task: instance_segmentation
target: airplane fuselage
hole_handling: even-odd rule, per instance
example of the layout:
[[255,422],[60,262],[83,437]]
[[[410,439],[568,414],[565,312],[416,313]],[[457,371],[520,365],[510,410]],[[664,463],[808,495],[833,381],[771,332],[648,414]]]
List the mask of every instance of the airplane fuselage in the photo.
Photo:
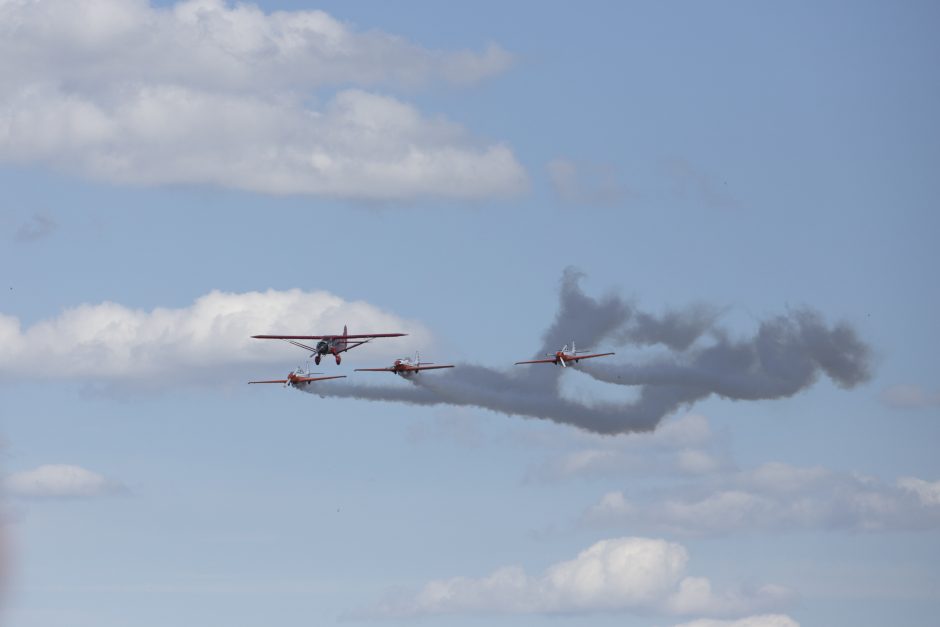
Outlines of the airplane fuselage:
[[577,363],[580,358],[575,354],[569,354],[562,351],[557,351],[555,354],[554,364],[559,365],[563,359],[567,363]]
[[416,374],[418,371],[416,367],[408,360],[396,359],[392,367],[393,372],[402,376],[408,376]]
[[315,349],[314,361],[319,366],[322,356],[329,355],[333,355],[338,366],[341,362],[341,358],[340,353],[347,350],[347,341],[342,337],[338,337],[321,340],[316,344]]

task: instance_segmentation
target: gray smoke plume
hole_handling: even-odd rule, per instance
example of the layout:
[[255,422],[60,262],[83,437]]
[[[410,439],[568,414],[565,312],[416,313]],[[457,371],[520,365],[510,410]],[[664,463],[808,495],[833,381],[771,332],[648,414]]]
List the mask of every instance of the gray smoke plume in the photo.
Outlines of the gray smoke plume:
[[656,315],[642,312],[615,294],[596,300],[580,290],[581,273],[568,268],[561,279],[559,311],[553,324],[545,333],[539,355],[555,351],[571,340],[599,349],[601,341],[637,347],[662,347],[666,355],[641,363],[627,364],[605,359],[584,361],[577,368],[600,382],[639,387],[639,397],[632,402],[584,404],[562,397],[560,387],[561,369],[550,365],[522,367],[507,371],[463,363],[445,373],[421,374],[411,378],[411,387],[333,383],[306,390],[320,395],[431,405],[442,404],[475,406],[503,413],[553,420],[597,433],[610,434],[653,430],[662,418],[681,407],[713,394],[732,399],[771,399],[791,396],[815,382],[821,372],[846,389],[870,379],[870,349],[845,322],[829,327],[818,313],[802,309],[764,321],[753,338],[735,341],[717,324],[718,310],[702,306]]

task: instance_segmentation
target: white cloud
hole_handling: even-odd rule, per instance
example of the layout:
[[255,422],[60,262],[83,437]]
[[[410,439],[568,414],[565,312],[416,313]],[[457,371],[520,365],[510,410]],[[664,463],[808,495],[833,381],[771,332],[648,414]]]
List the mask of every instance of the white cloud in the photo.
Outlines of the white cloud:
[[940,482],[935,484],[912,478],[900,479],[897,485],[887,484],[868,477],[839,473],[819,467],[797,467],[779,463],[769,463],[752,470],[715,476],[706,486],[686,486],[668,491],[660,489],[653,496],[629,498],[621,491],[608,492],[584,514],[587,521],[608,525],[641,526],[663,532],[698,535],[763,530],[810,529],[851,529],[863,531],[934,528],[940,525]]
[[230,90],[281,90],[343,84],[376,85],[419,85],[436,79],[466,85],[505,71],[513,60],[509,53],[492,43],[482,52],[429,50],[395,35],[376,30],[360,31],[320,10],[266,12],[252,3],[235,4],[221,0],[185,0],[167,8],[155,7],[145,0],[9,0],[0,2],[0,50],[18,56],[5,59],[2,87],[37,79],[71,79],[78,89],[104,89],[130,79],[148,84],[174,84]]
[[[665,420],[655,431],[619,435],[614,437],[591,434],[578,434],[574,440],[568,436],[561,444],[562,450],[553,454],[544,462],[529,472],[529,478],[544,481],[551,481],[581,477],[664,474],[706,475],[726,470],[730,463],[725,453],[717,447],[706,417],[695,414],[687,414]],[[578,446],[571,451],[571,442]]]
[[926,408],[940,405],[940,393],[928,391],[918,385],[899,384],[885,389],[882,393],[881,397],[883,402],[892,407],[902,409],[915,409]]
[[[97,0],[0,1],[0,161],[48,163],[101,180],[139,184],[211,184],[274,194],[309,194],[367,200],[405,200],[420,196],[477,198],[518,193],[527,186],[526,174],[507,145],[473,140],[459,125],[426,116],[402,101],[349,86],[414,85],[437,79],[466,84],[506,69],[510,55],[493,44],[482,53],[429,51],[396,36],[374,31],[360,33],[320,11],[266,12],[248,4],[231,7],[220,0],[192,0],[161,10],[141,1]],[[322,86],[338,86],[342,90],[323,104],[311,101],[311,90]]]
[[703,619],[677,625],[674,627],[799,627],[799,623],[788,616],[775,614],[760,615],[750,616],[742,619],[729,621],[725,620]]
[[62,464],[41,465],[32,470],[13,473],[4,479],[5,490],[11,495],[23,497],[95,497],[123,491],[124,487],[119,483],[108,479],[99,474],[78,466]]
[[790,594],[777,586],[766,586],[750,593],[734,590],[715,594],[708,579],[685,576],[689,553],[681,545],[657,539],[628,537],[599,541],[573,559],[552,565],[540,576],[530,576],[522,568],[514,566],[500,568],[488,576],[478,579],[463,577],[428,582],[416,595],[380,604],[374,611],[374,615],[407,616],[458,613],[582,613],[620,611],[633,611],[671,614],[736,615],[785,602]]
[[81,305],[22,330],[18,319],[0,314],[0,377],[9,379],[24,377],[126,382],[159,379],[167,381],[195,378],[207,381],[232,378],[231,368],[238,366],[280,364],[285,371],[305,356],[303,350],[275,341],[250,339],[255,334],[311,334],[340,333],[347,322],[351,333],[388,332],[408,332],[410,337],[378,341],[355,350],[376,357],[390,357],[412,346],[422,346],[430,336],[420,324],[404,320],[362,301],[351,302],[324,291],[308,292],[296,290],[236,293],[214,291],[197,299],[191,306],[176,309],[158,308],[146,312],[110,302]]
[[930,482],[920,479],[912,477],[905,477],[898,480],[898,486],[903,489],[912,492],[917,495],[923,505],[928,506],[940,506],[940,481],[934,482]]

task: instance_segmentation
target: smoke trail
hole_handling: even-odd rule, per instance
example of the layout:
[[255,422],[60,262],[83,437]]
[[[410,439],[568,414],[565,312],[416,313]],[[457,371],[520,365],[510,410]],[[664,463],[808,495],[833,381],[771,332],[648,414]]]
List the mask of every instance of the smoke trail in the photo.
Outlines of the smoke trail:
[[338,383],[307,388],[303,391],[325,396],[352,398],[377,401],[393,401],[424,405],[442,404],[475,406],[506,414],[545,419],[572,425],[598,433],[612,434],[630,431],[647,431],[655,428],[662,416],[654,413],[641,414],[622,404],[607,403],[588,406],[562,397],[559,392],[558,373],[548,367],[535,372],[507,372],[470,364],[459,364],[457,368],[446,373],[420,374],[409,379],[411,386],[380,386],[350,383]]
[[[584,404],[562,397],[560,387],[561,369],[549,366],[521,368],[505,371],[465,363],[446,373],[420,374],[410,379],[412,386],[379,386],[345,383],[317,386],[306,391],[320,395],[430,405],[443,404],[477,406],[502,413],[547,419],[603,434],[653,430],[668,413],[713,394],[742,401],[788,397],[813,384],[823,372],[845,389],[869,380],[870,349],[845,322],[830,327],[812,310],[798,310],[763,322],[752,339],[733,340],[716,323],[718,310],[699,306],[658,316],[640,311],[614,294],[598,300],[584,294],[579,285],[581,273],[568,268],[561,279],[559,311],[551,327],[544,333],[541,353],[550,352],[573,340],[595,347],[602,341],[639,347],[662,346],[668,355],[638,365],[601,360],[583,362],[578,368],[595,379],[614,384],[640,387],[635,402]],[[700,340],[708,337],[711,343],[702,347]]]
[[703,398],[713,393],[730,399],[747,400],[773,399],[791,396],[814,383],[823,371],[840,387],[850,388],[869,379],[869,348],[857,336],[854,330],[844,323],[828,327],[818,313],[803,309],[763,322],[752,340],[732,341],[723,333],[717,333],[713,344],[704,348],[679,351],[668,357],[641,364],[586,363],[582,368],[585,373],[599,380],[622,385],[643,386],[641,395],[653,388],[674,388],[674,400],[668,412],[682,404]]

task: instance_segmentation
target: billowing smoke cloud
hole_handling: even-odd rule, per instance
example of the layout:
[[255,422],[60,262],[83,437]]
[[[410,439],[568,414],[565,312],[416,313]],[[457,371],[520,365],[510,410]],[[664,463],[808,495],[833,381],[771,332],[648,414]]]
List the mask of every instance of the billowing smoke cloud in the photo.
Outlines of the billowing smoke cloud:
[[585,346],[599,347],[603,342],[640,348],[661,348],[666,354],[635,364],[604,360],[583,362],[578,369],[599,381],[638,388],[638,398],[630,402],[585,404],[563,397],[560,386],[562,369],[547,366],[499,370],[464,363],[448,373],[412,377],[413,387],[360,385],[352,383],[318,386],[307,391],[323,395],[430,405],[441,404],[476,406],[508,414],[547,419],[599,433],[610,434],[653,430],[664,416],[713,394],[739,400],[775,399],[791,396],[813,384],[823,372],[841,387],[850,388],[870,378],[870,349],[847,323],[828,324],[814,311],[802,308],[763,322],[752,339],[733,339],[717,324],[718,310],[702,306],[656,315],[641,311],[616,294],[597,299],[586,295],[580,288],[581,273],[568,268],[561,279],[559,311],[537,354],[552,352],[573,339]]

